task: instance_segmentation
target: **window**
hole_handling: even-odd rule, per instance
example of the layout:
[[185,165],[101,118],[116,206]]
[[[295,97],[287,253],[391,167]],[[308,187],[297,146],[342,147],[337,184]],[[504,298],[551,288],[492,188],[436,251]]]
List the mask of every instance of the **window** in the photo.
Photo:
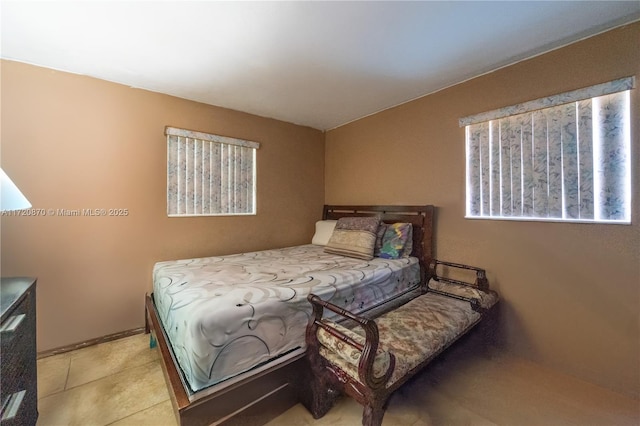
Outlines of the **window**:
[[466,217],[473,218],[631,223],[631,174],[630,91],[635,85],[635,77],[631,77],[460,119],[460,125],[466,128]]
[[186,130],[168,127],[164,130],[167,137],[167,216],[195,216],[256,214],[256,152],[260,143]]

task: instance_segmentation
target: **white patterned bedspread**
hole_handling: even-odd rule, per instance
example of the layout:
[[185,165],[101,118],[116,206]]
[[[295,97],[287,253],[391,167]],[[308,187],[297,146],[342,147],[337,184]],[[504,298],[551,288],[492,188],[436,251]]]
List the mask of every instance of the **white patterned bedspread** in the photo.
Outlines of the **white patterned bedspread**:
[[322,246],[305,245],[293,247],[225,256],[160,262],[154,266],[153,279],[155,305],[178,362],[192,391],[197,391],[227,379],[291,350],[305,346],[305,331],[312,307],[305,297],[311,292],[357,314],[416,287],[420,277],[418,259],[413,257],[394,260],[377,258],[367,261],[325,253]]

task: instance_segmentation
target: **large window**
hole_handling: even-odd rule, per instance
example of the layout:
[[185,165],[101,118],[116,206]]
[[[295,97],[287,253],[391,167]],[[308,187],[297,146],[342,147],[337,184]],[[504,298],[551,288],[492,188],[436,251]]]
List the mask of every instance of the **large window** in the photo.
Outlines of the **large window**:
[[466,217],[473,218],[631,223],[631,169],[630,90],[634,87],[635,79],[631,77],[460,119],[460,123],[466,130],[467,187],[466,200]]
[[259,147],[259,143],[244,140],[168,127],[165,130],[167,138],[167,212],[169,216],[247,215],[256,213],[256,151]]

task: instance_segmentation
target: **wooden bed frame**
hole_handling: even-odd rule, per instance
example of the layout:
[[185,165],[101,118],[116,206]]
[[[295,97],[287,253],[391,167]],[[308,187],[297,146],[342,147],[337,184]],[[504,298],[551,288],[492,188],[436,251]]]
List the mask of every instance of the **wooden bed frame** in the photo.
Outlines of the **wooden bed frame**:
[[[185,426],[216,425],[261,425],[276,417],[298,402],[308,402],[312,397],[310,386],[310,369],[303,350],[281,357],[280,361],[271,366],[268,364],[193,394],[189,393],[160,322],[153,299],[153,295],[147,294],[145,300],[146,319],[145,328],[147,333],[152,333],[151,341],[156,342],[161,356],[161,363],[178,424]],[[421,291],[426,290],[430,263],[433,258],[433,244],[435,207],[431,205],[419,206],[351,206],[325,205],[323,211],[323,219],[328,220],[354,216],[378,216],[386,223],[402,222],[413,224],[413,250],[412,255],[419,258],[421,274]],[[407,301],[399,298],[385,303],[391,308]]]

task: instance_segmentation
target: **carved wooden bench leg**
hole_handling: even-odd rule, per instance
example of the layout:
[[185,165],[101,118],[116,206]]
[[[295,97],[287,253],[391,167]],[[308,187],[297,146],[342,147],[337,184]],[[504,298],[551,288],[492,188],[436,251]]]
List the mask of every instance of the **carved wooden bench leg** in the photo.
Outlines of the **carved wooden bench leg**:
[[303,404],[312,415],[314,419],[318,419],[324,416],[333,406],[336,400],[341,395],[341,389],[336,388],[335,383],[333,383],[325,369],[325,364],[321,357],[311,349],[308,354],[311,361],[310,366],[310,377],[308,377],[308,387],[310,390],[309,395],[307,395],[301,400]]
[[341,393],[329,383],[321,377],[315,377],[312,381],[312,400],[310,401],[311,405],[308,409],[311,413],[314,419],[318,419],[324,416],[333,406],[337,398]]
[[380,426],[382,422],[385,412],[386,401],[372,400],[374,401],[369,402],[364,405],[362,423],[363,426]]

